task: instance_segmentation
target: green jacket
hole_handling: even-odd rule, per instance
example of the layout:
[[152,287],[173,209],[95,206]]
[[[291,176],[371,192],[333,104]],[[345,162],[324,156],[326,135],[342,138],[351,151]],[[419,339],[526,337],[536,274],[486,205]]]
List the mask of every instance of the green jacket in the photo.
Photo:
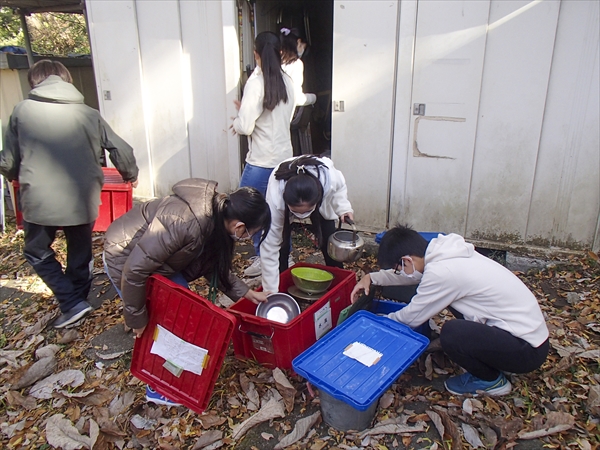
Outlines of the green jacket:
[[82,94],[71,84],[63,81],[60,77],[52,75],[33,89],[28,98],[15,106],[5,134],[4,149],[0,154],[0,173],[10,180],[18,180],[20,185],[20,205],[25,221],[41,225],[54,226],[70,226],[91,223],[97,219],[101,192],[104,180],[100,162],[103,149],[107,150],[112,161],[125,181],[136,181],[138,170],[132,148],[113,131],[96,110],[84,105]]

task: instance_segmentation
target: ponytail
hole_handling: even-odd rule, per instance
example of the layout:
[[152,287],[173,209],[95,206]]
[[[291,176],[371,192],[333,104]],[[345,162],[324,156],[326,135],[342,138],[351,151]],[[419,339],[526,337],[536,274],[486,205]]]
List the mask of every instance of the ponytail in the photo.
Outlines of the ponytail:
[[279,38],[275,33],[266,31],[257,35],[255,42],[255,49],[261,59],[261,65],[264,81],[264,94],[263,107],[271,112],[282,100],[285,104],[289,101],[281,67],[281,46]]
[[281,58],[283,64],[290,64],[294,62],[299,58],[297,48],[297,42],[299,38],[294,32],[295,31],[288,28],[281,28],[280,32],[281,48]]

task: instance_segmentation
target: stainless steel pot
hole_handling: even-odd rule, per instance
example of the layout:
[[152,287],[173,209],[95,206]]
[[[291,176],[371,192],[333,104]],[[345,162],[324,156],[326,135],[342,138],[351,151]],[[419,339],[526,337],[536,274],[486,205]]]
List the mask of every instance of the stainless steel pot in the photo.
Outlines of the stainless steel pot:
[[338,231],[334,232],[329,238],[327,248],[329,256],[333,259],[339,262],[344,262],[348,263],[356,261],[362,254],[364,246],[364,240],[358,234],[353,221],[346,218],[346,222],[351,225],[352,231],[341,229],[341,220],[338,226]]

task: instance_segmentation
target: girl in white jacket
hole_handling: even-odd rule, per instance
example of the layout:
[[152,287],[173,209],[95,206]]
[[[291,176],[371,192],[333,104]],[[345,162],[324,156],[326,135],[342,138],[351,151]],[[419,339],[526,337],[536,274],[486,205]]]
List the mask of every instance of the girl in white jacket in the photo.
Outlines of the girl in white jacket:
[[289,245],[291,233],[291,219],[295,218],[302,220],[310,218],[312,231],[316,238],[328,266],[343,267],[342,264],[330,258],[327,252],[327,240],[335,230],[335,219],[345,220],[345,218],[354,219],[352,207],[347,197],[347,188],[343,174],[335,168],[332,161],[327,157],[303,156],[283,161],[272,173],[269,180],[266,199],[271,211],[271,228],[261,247],[262,285],[265,292],[279,292],[279,274],[288,268]]
[[457,234],[441,235],[428,242],[417,232],[407,227],[398,226],[388,231],[381,240],[378,261],[380,267],[389,269],[367,275],[361,279],[352,292],[352,301],[356,300],[361,289],[368,293],[369,285],[399,285],[418,284],[417,293],[406,307],[387,316],[392,319],[414,328],[421,325],[447,307],[459,320],[447,321],[441,329],[440,340],[444,352],[456,363],[468,371],[464,374],[447,379],[445,385],[448,391],[456,395],[473,394],[482,391],[489,395],[503,395],[511,392],[511,385],[502,372],[526,373],[537,369],[545,362],[549,347],[548,330],[541,310],[535,297],[522,281],[505,267],[475,251],[474,246]]
[[[282,161],[293,156],[290,132],[290,123],[296,106],[294,82],[281,68],[280,39],[278,35],[272,32],[262,32],[256,37],[254,54],[257,66],[247,81],[241,102],[235,102],[239,112],[231,127],[234,133],[248,136],[249,149],[240,182],[240,187],[255,187],[264,197],[269,177],[273,169]],[[260,237],[256,236],[253,239],[255,250],[258,256]],[[247,273],[247,275],[260,275],[260,260],[256,259],[255,269],[259,269],[257,273]]]

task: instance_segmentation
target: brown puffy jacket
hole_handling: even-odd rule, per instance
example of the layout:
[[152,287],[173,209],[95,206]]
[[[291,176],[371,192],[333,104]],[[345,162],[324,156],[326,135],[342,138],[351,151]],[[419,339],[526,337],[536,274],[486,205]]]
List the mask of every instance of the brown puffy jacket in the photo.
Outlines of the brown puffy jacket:
[[[149,275],[156,273],[167,277],[180,271],[189,282],[206,273],[202,273],[202,254],[203,244],[212,231],[213,198],[216,192],[217,182],[198,179],[187,179],[179,182],[173,186],[174,195],[137,205],[130,211],[113,222],[105,233],[105,259],[109,275],[116,285],[120,286],[124,305],[124,315],[126,324],[132,328],[140,328],[146,325],[148,321],[145,286]],[[245,295],[249,288],[236,275],[230,274],[231,289],[225,293],[235,301]]]

